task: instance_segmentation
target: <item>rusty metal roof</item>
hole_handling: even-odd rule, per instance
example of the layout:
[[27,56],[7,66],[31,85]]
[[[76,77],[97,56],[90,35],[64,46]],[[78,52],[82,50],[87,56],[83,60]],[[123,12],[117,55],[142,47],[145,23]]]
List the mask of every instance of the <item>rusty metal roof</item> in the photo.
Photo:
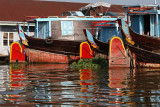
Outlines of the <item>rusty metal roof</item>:
[[[0,0],[0,21],[23,21],[25,16],[61,16],[63,12],[68,11],[76,11],[83,7],[87,5],[87,3],[80,3],[62,2],[45,1],[29,0]],[[120,5],[111,5],[111,7],[109,9],[110,12],[124,12],[124,10],[122,6]]]

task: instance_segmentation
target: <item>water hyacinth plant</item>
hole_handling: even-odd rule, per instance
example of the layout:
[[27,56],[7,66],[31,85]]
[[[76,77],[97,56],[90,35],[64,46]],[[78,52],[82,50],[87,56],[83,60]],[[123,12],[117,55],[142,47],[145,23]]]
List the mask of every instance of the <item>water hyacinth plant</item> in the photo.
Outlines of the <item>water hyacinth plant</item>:
[[76,69],[107,69],[108,67],[108,60],[100,57],[96,58],[96,57],[92,59],[81,59],[77,62],[73,62],[70,66],[71,68]]
[[17,63],[10,64],[11,68],[14,69],[22,69],[24,67],[20,64],[18,63]]

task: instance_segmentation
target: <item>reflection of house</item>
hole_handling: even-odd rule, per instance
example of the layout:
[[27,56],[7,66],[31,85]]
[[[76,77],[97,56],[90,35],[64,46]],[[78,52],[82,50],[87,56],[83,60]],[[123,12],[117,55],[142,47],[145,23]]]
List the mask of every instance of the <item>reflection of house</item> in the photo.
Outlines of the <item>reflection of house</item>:
[[[78,11],[80,8],[86,6],[84,5],[88,5],[85,3],[81,3],[59,2],[47,1],[29,0],[0,0],[0,8],[1,6],[0,13],[0,44],[0,56],[9,55],[10,48],[10,44],[15,41],[18,41],[19,39],[16,26],[18,24],[24,25],[24,17],[27,16],[61,16],[63,12],[70,11]],[[30,34],[27,35],[33,35],[35,25],[34,24],[29,26],[32,26],[30,27],[29,28]],[[27,24],[25,24],[25,25],[27,29]]]

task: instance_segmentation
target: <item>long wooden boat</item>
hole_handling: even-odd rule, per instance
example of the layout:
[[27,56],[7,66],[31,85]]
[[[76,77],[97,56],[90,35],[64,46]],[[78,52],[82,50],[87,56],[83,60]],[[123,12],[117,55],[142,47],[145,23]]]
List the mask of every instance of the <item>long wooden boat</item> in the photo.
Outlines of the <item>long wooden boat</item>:
[[160,64],[160,54],[155,52],[150,51],[137,47],[134,46],[129,44],[126,44],[127,46],[131,51],[132,52],[134,52],[136,57],[136,59],[138,62],[151,63],[156,64]]
[[137,64],[141,67],[160,67],[160,53],[158,51],[159,49],[160,39],[158,38],[148,36],[140,35],[136,33],[128,26],[123,19],[118,19],[119,25],[121,29],[121,32],[126,49],[127,47],[131,52],[133,56],[134,54],[134,57],[132,56],[133,59],[135,56],[135,62],[136,64],[134,65],[138,65]]
[[87,39],[87,40],[89,43],[92,49],[97,52],[100,53],[108,55],[109,47],[109,43],[102,42],[98,40],[86,29],[84,29],[84,33]]
[[[91,23],[97,21],[114,21],[118,19],[116,18],[102,17],[88,17],[90,18],[84,17],[78,17],[74,16],[68,17],[60,17],[55,16],[41,17],[34,17],[30,16],[28,21],[27,31],[27,35],[23,34],[25,39],[22,41],[24,44],[28,42],[28,47],[26,44],[26,48],[25,51],[27,55],[30,62],[56,62],[61,63],[59,62],[71,62],[69,61],[73,59],[73,60],[78,58],[81,57],[81,51],[79,54],[80,48],[83,45],[80,45],[81,42],[86,41],[86,37],[84,36],[83,29],[85,28],[89,29],[93,27]],[[34,33],[34,38],[28,36],[31,32],[32,36]],[[54,58],[50,57],[52,56],[56,57]],[[66,59],[64,60],[62,61],[62,59]]]
[[61,63],[69,63],[75,60],[79,59],[79,55],[80,45],[81,42],[79,41],[61,40],[57,40],[52,38],[44,39],[36,38],[27,36],[23,31],[20,25],[18,25],[18,31],[20,38],[20,39],[25,46],[25,51],[26,55],[28,58],[29,62],[44,62]]
[[133,42],[134,40],[134,45],[140,47],[138,48],[142,48],[150,51],[159,50],[160,48],[160,38],[151,36],[143,35],[141,35],[135,32],[129,27],[127,23],[125,23],[123,19],[118,19],[119,24],[122,29],[122,34],[125,40],[126,39],[129,43],[129,38],[130,40],[130,44],[132,40]]
[[[106,21],[102,21],[92,22],[92,34],[86,29],[84,29],[84,33],[87,39],[87,40],[91,46],[94,51],[99,53],[104,54],[108,56],[109,50],[109,42],[112,37],[117,36],[118,36],[117,29],[118,29],[115,23],[116,23],[116,21],[104,20]],[[96,32],[93,31],[96,29]]]

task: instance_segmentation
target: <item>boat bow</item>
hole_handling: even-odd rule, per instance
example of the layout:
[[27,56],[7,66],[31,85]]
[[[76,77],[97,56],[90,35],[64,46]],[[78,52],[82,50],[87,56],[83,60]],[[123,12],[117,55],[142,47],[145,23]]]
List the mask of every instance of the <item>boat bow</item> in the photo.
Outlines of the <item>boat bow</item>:
[[19,24],[18,27],[18,31],[20,39],[22,42],[22,44],[26,45],[27,47],[28,45],[28,41],[25,36],[24,32],[21,26]]

